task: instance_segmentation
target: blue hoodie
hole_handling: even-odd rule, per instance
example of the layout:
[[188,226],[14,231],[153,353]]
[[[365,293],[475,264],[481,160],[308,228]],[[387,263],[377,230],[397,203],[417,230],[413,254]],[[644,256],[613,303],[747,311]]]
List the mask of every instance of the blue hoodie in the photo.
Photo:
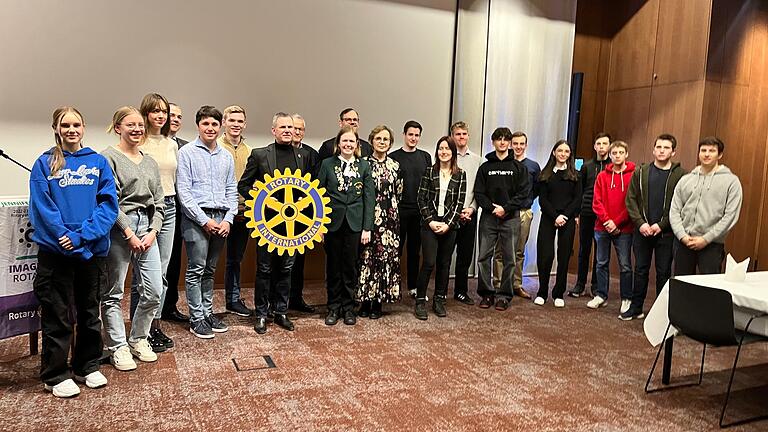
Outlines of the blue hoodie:
[[[49,159],[53,153],[51,149],[38,158],[33,167],[30,177],[30,194],[29,217],[34,230],[32,238],[42,250],[87,260],[94,256],[102,257],[107,255],[110,247],[109,233],[118,215],[118,204],[113,173],[105,158],[86,146],[74,153],[64,151],[65,165],[54,177],[50,175]],[[73,249],[68,251],[60,246],[58,239],[65,235],[72,241]]]

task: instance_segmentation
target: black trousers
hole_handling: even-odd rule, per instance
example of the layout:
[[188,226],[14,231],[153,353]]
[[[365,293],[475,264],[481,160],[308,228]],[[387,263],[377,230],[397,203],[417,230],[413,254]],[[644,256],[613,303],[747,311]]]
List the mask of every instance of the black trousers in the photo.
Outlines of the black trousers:
[[400,223],[400,256],[402,256],[404,246],[407,251],[407,286],[409,290],[417,288],[418,284],[421,243],[421,234],[422,222],[421,215],[418,209],[405,209],[401,207],[399,211]]
[[179,299],[178,288],[181,269],[181,253],[183,241],[181,230],[181,220],[184,218],[177,194],[176,215],[176,222],[172,253],[168,265],[166,273],[166,277],[168,284],[161,317],[165,317],[177,310],[177,304]]
[[654,257],[656,277],[655,284],[655,292],[657,297],[671,275],[672,268],[674,236],[671,232],[649,237],[643,236],[637,229],[633,236],[633,249],[635,257],[635,264],[633,282],[633,291],[631,308],[638,312],[642,311],[648,287],[651,258]]
[[74,306],[77,327],[75,344],[72,360],[72,372],[80,377],[99,370],[99,362],[102,352],[101,321],[99,315],[102,285],[107,284],[107,259],[102,257],[93,257],[88,262],[54,253],[39,251],[36,275],[33,285],[34,292],[41,306],[42,348],[40,377],[45,384],[54,385],[72,377],[68,364],[71,337],[73,332],[73,318],[71,314]]
[[277,252],[269,253],[267,245],[257,247],[257,268],[254,303],[257,317],[266,317],[270,308],[277,314],[285,314],[287,310],[291,274],[294,258],[285,252],[281,257]]
[[676,276],[698,274],[715,274],[721,272],[722,264],[725,256],[723,243],[710,243],[706,247],[699,251],[692,250],[682,244],[679,240],[675,240],[675,251],[674,258],[675,266],[674,270]]
[[455,241],[456,251],[456,257],[454,279],[454,296],[468,293],[468,274],[469,268],[474,259],[475,238],[477,231],[477,212],[474,212],[471,219],[456,230],[456,237]]
[[556,299],[562,299],[566,288],[569,261],[572,254],[573,243],[575,235],[575,219],[570,219],[561,227],[556,227],[553,219],[542,214],[539,226],[537,240],[537,262],[539,281],[539,288],[537,296],[547,299],[548,295],[550,276],[555,256],[555,238],[557,233],[557,262],[556,281],[551,296]]
[[433,270],[436,266],[435,285],[434,295],[444,297],[447,295],[451,258],[456,238],[456,231],[452,229],[446,233],[441,235],[436,235],[432,230],[427,227],[421,227],[421,234],[422,253],[423,259],[417,282],[417,298],[422,299],[426,297],[427,288]]
[[294,255],[294,261],[291,273],[291,282],[289,302],[299,304],[303,299],[304,279],[305,257],[306,252],[309,253],[306,248],[304,254],[298,254]]
[[596,253],[592,255],[593,246],[596,251],[596,242],[594,238],[594,227],[596,220],[595,214],[589,215],[583,214],[580,216],[579,229],[579,247],[578,256],[576,289],[583,291],[586,285],[591,262],[592,277],[591,278],[591,286],[592,292],[595,292],[597,287],[597,260]]
[[342,313],[349,312],[354,312],[355,305],[354,300],[358,285],[358,275],[357,266],[359,255],[361,232],[352,231],[345,219],[343,225],[336,231],[325,234],[326,268],[326,277],[328,309],[338,311]]

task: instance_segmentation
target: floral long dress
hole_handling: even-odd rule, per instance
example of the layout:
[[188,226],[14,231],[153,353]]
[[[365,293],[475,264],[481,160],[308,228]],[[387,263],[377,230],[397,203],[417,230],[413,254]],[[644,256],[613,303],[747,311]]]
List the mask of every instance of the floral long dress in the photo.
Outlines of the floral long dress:
[[376,194],[374,217],[374,228],[371,234],[371,240],[363,249],[360,260],[359,285],[357,297],[361,301],[369,301],[394,302],[401,299],[401,282],[399,249],[400,241],[399,235],[400,231],[398,204],[402,194],[403,186],[402,179],[399,174],[399,163],[388,157],[382,162],[371,156],[365,158],[371,165]]

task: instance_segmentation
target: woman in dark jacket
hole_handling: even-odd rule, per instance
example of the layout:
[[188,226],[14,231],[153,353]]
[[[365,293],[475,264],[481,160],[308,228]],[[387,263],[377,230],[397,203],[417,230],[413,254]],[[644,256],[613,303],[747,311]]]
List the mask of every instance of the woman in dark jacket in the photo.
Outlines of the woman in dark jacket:
[[569,144],[564,140],[560,140],[555,145],[547,163],[539,176],[539,202],[542,214],[539,226],[537,242],[537,264],[539,275],[539,291],[533,302],[537,305],[544,305],[548,296],[550,275],[555,255],[555,237],[557,233],[557,266],[556,281],[552,293],[555,307],[565,307],[563,296],[566,287],[568,266],[575,234],[575,221],[581,201],[582,191]]
[[438,317],[446,317],[445,303],[447,291],[450,263],[459,221],[459,215],[466,195],[466,173],[457,166],[457,148],[452,137],[444,136],[437,141],[434,165],[428,168],[421,180],[418,193],[418,203],[423,222],[421,231],[422,253],[422,265],[417,282],[417,296],[414,316],[421,320],[427,320],[426,301],[427,284],[436,265],[435,291],[433,301],[433,310]]
[[356,321],[354,298],[358,287],[357,265],[360,245],[369,244],[374,223],[375,189],[369,162],[360,158],[360,151],[357,133],[350,126],[345,126],[338,132],[335,143],[334,156],[323,160],[318,175],[319,184],[324,188],[330,199],[331,219],[324,241],[326,253],[326,279],[328,295],[328,313],[325,320],[326,325],[335,325],[343,314],[344,324],[354,325]]

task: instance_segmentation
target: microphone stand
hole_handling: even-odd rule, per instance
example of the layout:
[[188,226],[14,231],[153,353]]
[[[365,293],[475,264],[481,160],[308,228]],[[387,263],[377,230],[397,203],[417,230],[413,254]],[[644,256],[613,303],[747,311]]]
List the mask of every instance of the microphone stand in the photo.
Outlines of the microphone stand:
[[1,149],[0,150],[0,156],[14,163],[20,167],[31,173],[31,169],[22,164],[11,157]]

